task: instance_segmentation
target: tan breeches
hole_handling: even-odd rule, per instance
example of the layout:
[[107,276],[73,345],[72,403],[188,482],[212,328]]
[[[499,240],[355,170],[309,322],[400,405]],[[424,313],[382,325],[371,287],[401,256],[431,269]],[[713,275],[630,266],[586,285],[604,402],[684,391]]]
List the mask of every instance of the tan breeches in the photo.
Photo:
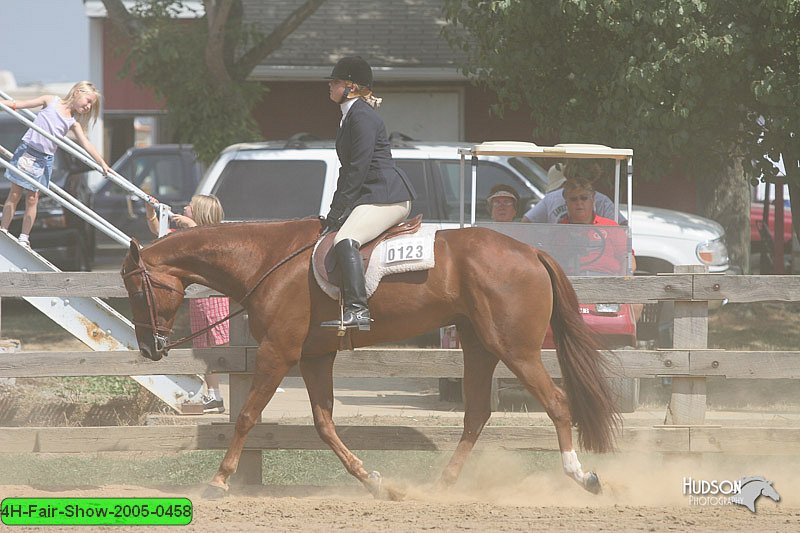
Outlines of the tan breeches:
[[376,237],[389,228],[405,220],[410,212],[411,204],[410,200],[394,204],[368,204],[355,207],[344,223],[334,239],[335,244],[346,239],[352,239],[363,245]]

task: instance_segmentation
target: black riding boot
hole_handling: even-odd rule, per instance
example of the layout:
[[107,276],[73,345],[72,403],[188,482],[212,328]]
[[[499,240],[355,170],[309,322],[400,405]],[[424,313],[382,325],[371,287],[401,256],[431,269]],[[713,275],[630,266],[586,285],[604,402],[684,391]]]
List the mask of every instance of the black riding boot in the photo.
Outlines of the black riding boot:
[[365,285],[365,278],[363,262],[357,241],[350,239],[346,239],[335,245],[334,250],[342,277],[341,282],[341,288],[344,304],[343,321],[336,320],[323,322],[321,327],[340,327],[340,323],[344,328],[357,327],[361,330],[369,330],[371,321],[367,301]]

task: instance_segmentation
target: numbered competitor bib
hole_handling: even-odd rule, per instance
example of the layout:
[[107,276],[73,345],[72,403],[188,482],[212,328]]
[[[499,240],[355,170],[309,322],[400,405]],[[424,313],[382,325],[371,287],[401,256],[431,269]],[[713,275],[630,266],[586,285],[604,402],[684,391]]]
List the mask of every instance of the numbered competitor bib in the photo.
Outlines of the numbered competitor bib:
[[398,237],[385,242],[386,247],[384,252],[383,263],[388,264],[403,262],[429,260],[433,258],[432,240],[416,237]]

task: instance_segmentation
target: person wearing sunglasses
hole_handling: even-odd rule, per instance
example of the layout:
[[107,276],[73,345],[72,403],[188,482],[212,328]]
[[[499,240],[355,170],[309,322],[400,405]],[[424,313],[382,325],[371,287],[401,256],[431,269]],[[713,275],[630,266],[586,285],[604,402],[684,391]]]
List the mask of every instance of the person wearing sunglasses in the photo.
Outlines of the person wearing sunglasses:
[[497,222],[513,222],[516,217],[519,204],[519,195],[513,187],[503,184],[498,184],[492,188],[488,197],[487,201],[492,221]]
[[[541,200],[523,215],[521,222],[546,223],[560,223],[567,215],[567,209],[564,200],[562,187],[568,179],[579,177],[589,178],[593,182],[601,177],[603,167],[596,161],[570,161],[566,164],[555,164],[548,170],[548,181],[547,192]],[[613,219],[615,210],[613,201],[604,194],[596,191],[594,208],[595,212],[604,218]],[[620,224],[627,224],[626,219],[620,214]]]
[[[565,181],[562,191],[568,214],[558,223],[563,224],[580,224],[594,226],[585,230],[585,246],[579,261],[580,275],[627,275],[627,235],[621,230],[607,230],[599,226],[619,226],[614,220],[597,215],[595,211],[595,192],[591,182],[583,178],[572,178]],[[631,308],[634,320],[638,320],[643,308],[643,304],[632,304]],[[636,260],[632,253],[632,270],[636,270]]]

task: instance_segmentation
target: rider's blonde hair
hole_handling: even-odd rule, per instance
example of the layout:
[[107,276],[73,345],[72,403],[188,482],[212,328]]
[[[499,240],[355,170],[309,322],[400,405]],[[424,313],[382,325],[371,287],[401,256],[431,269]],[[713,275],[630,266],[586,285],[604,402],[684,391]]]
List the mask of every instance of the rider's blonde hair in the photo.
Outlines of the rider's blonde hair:
[[190,202],[192,213],[192,217],[198,226],[222,223],[224,216],[224,212],[221,204],[218,198],[214,195],[194,195]]
[[362,86],[348,80],[345,85],[350,89],[350,91],[347,96],[348,99],[356,98],[360,98],[373,108],[378,108],[382,102],[382,98],[375,97],[371,88]]
[[90,123],[94,124],[98,118],[101,106],[102,96],[93,83],[89,81],[81,81],[72,86],[63,101],[68,107],[78,98],[80,94],[88,94],[95,95],[96,99],[87,113],[75,113],[74,117],[84,130],[88,129]]

